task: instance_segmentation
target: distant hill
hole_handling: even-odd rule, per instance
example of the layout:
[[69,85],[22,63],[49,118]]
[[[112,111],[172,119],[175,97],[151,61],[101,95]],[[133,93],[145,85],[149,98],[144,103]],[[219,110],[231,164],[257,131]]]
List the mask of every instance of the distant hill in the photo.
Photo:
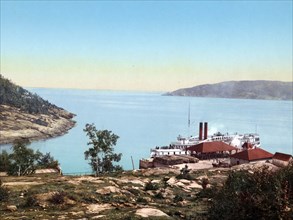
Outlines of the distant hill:
[[30,140],[36,140],[45,139],[62,135],[70,129],[76,124],[72,119],[75,115],[43,99],[39,96],[28,91],[6,79],[0,74],[0,144],[11,143],[16,140],[22,138],[26,138]]
[[213,84],[206,84],[193,87],[189,88],[184,88],[171,92],[164,94],[170,96],[185,96],[204,97],[227,98],[252,99],[282,100],[292,100],[293,94],[292,90],[293,88],[293,82],[270,81],[260,80],[255,81],[229,81]]

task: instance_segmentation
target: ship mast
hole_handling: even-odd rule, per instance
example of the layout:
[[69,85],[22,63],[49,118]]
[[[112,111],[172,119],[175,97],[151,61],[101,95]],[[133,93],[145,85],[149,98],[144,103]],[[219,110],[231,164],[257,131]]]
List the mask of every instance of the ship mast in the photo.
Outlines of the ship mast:
[[189,101],[188,115],[188,137],[190,134],[190,103]]
[[190,129],[190,103],[189,103],[188,116],[188,126]]

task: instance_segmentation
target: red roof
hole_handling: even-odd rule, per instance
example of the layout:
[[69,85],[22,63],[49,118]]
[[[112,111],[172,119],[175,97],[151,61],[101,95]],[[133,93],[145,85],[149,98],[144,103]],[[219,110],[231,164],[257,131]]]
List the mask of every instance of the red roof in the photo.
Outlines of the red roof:
[[273,159],[275,159],[285,161],[289,161],[292,157],[292,155],[282,153],[278,152],[277,151],[273,157]]
[[187,150],[192,151],[204,153],[211,153],[216,152],[227,151],[238,150],[238,148],[236,148],[227,144],[223,142],[217,141],[213,142],[203,142],[201,143],[187,148]]
[[250,149],[242,151],[238,153],[234,154],[229,157],[231,157],[248,161],[254,161],[258,160],[271,159],[273,156],[274,155],[260,148],[256,148],[254,149]]

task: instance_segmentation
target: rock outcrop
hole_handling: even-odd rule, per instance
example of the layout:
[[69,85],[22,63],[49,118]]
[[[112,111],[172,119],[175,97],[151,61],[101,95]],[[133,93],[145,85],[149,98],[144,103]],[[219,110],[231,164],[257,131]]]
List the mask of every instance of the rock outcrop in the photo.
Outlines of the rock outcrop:
[[11,143],[18,139],[25,138],[31,140],[35,140],[46,139],[62,135],[64,134],[75,125],[75,121],[72,120],[75,114],[70,113],[65,110],[61,109],[52,109],[49,114],[31,114],[24,111],[19,108],[14,107],[6,105],[0,105],[1,118],[0,119],[0,144],[4,144]]
[[12,143],[15,140],[23,138],[33,140],[45,139],[62,135],[65,133],[75,125],[75,123],[72,119],[75,115],[55,105],[35,94],[17,85],[5,78],[0,73],[0,144]]

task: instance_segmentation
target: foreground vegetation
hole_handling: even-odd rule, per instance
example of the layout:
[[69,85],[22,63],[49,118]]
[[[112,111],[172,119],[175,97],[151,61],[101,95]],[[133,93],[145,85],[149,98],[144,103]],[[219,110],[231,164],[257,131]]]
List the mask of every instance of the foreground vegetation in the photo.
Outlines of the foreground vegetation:
[[274,172],[270,171],[267,166],[258,170],[250,171],[244,171],[230,172],[224,186],[215,190],[211,195],[212,200],[212,204],[209,210],[209,218],[212,219],[286,219],[293,219],[293,164],[290,164],[289,166]]
[[57,169],[59,165],[57,160],[54,159],[49,153],[43,154],[38,150],[35,152],[34,150],[27,147],[30,143],[27,139],[23,139],[15,141],[12,147],[12,153],[8,153],[7,151],[3,150],[0,154],[0,172],[5,172],[9,175],[19,176],[28,175],[32,174],[38,169],[50,168]]
[[[162,171],[157,170],[149,171],[143,171],[118,173],[111,175],[106,175],[98,177],[84,176],[80,177],[60,176],[49,174],[40,176],[6,177],[1,178],[4,184],[2,188],[7,190],[8,195],[1,203],[0,209],[1,215],[1,219],[55,219],[59,218],[68,219],[93,218],[98,216],[102,219],[143,219],[138,215],[136,215],[136,211],[142,208],[151,207],[160,210],[175,219],[192,219],[195,217],[205,218],[208,205],[208,201],[196,195],[201,189],[187,189],[182,182],[176,180],[177,184],[171,182],[167,183],[170,179],[175,181],[178,171],[172,171],[168,170]],[[192,173],[194,179],[206,174],[204,172]],[[149,217],[155,219],[170,219],[167,217]]]
[[146,208],[151,208],[162,211],[168,216],[148,216],[148,219],[292,219],[293,200],[293,165],[276,171],[263,168],[257,170],[239,171],[233,171],[229,169],[219,169],[191,171],[186,175],[175,169],[154,169],[105,174],[99,177],[87,176],[76,177],[68,176],[59,176],[55,174],[46,174],[21,177],[2,177],[3,184],[0,188],[1,206],[0,204],[1,219],[78,219],[83,218],[90,219],[94,218],[105,219],[142,219],[138,212]]

